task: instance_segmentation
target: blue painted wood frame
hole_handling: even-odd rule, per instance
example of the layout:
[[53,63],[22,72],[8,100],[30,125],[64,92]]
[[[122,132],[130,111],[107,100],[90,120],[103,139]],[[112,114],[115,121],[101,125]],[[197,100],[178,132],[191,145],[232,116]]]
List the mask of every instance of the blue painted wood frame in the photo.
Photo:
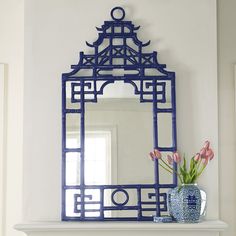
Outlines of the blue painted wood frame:
[[[85,43],[94,50],[94,54],[85,54],[81,51],[79,63],[71,66],[73,70],[69,73],[62,73],[62,220],[67,221],[149,221],[154,219],[150,216],[144,216],[142,212],[149,211],[154,211],[154,215],[161,216],[162,212],[167,212],[167,207],[166,192],[160,191],[175,187],[177,184],[177,176],[173,173],[173,180],[172,184],[160,183],[158,160],[154,160],[154,171],[155,175],[153,183],[147,184],[102,185],[86,185],[84,178],[84,167],[85,111],[85,104],[91,102],[96,103],[98,96],[103,94],[103,90],[106,85],[119,81],[131,84],[134,88],[134,92],[140,99],[140,103],[152,103],[153,111],[153,148],[156,148],[163,152],[176,151],[177,146],[176,127],[176,107],[175,84],[175,73],[165,70],[166,64],[159,64],[157,60],[157,52],[147,53],[143,53],[143,48],[149,45],[150,41],[144,43],[139,40],[136,31],[140,28],[134,26],[131,21],[124,21],[125,13],[124,9],[120,7],[114,7],[111,12],[112,21],[105,21],[101,28],[97,28],[99,33],[97,41],[91,44],[87,42]],[[76,148],[70,148],[66,147],[66,120],[68,114],[76,114],[80,115],[80,147]],[[169,148],[158,145],[158,114],[165,113],[171,114],[172,120],[172,144]],[[66,153],[74,152],[80,155],[80,184],[75,186],[66,185]],[[76,190],[79,192],[74,194],[74,211],[77,215],[72,217],[66,215],[66,190]],[[117,211],[134,210],[138,213],[135,217],[104,217],[104,211]],[[158,107],[158,104],[162,104],[167,102],[166,93],[166,84],[169,83],[171,88],[171,94],[170,107],[166,108]],[[137,204],[128,207],[130,189],[137,191]],[[112,206],[104,206],[104,191],[110,189]],[[100,194],[100,201],[93,201],[93,196],[85,193],[89,189],[99,190]],[[69,83],[70,89],[70,100],[71,104],[77,104],[78,108],[67,108],[67,83]],[[114,76],[111,71],[121,69],[134,73],[125,74],[121,76]],[[148,193],[149,201],[143,201],[142,190],[151,189],[156,193]],[[116,202],[114,196],[117,193],[122,193],[125,198],[123,203]],[[85,209],[85,204],[99,204],[99,209]],[[158,72],[156,75],[147,75],[145,69],[152,69]],[[86,212],[98,212],[98,217],[90,217],[86,216]],[[100,51],[100,47],[103,43],[105,39],[109,42],[105,48]],[[91,73],[91,75],[84,75],[81,71],[86,71]],[[133,44],[135,48],[129,45],[128,40],[132,40]],[[117,44],[113,43],[117,38],[121,43]],[[118,58],[122,63],[114,63]],[[120,13],[119,17],[114,15]],[[174,170],[177,168],[175,163]],[[101,86],[97,87],[100,82]]]

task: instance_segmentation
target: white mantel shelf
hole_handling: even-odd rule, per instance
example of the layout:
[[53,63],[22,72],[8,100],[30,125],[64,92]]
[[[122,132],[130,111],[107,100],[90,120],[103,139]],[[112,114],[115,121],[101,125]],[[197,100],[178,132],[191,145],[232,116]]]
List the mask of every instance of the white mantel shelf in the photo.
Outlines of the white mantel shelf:
[[175,223],[164,223],[142,222],[38,222],[24,223],[15,225],[15,229],[26,233],[33,232],[68,232],[75,231],[73,232],[86,231],[137,231],[196,231],[203,231],[207,232],[212,231],[219,232],[224,230],[227,228],[227,224],[225,222],[218,220],[208,220],[198,223],[191,224]]

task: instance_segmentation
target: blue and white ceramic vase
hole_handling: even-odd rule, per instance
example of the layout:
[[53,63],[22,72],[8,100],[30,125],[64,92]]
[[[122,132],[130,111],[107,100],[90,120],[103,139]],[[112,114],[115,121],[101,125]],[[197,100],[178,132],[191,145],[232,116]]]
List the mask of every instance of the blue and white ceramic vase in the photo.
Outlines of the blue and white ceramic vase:
[[199,222],[202,211],[202,200],[201,191],[198,187],[197,184],[184,184],[182,185],[170,190],[168,193],[168,209],[170,214],[177,222],[188,223],[195,223]]

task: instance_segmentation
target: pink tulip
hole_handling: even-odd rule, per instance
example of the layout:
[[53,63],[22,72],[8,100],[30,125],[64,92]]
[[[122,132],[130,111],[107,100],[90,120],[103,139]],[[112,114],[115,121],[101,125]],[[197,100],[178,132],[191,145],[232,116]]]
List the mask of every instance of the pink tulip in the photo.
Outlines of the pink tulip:
[[205,157],[207,149],[206,151],[206,148],[202,148],[200,151],[200,155],[203,157]]
[[197,163],[201,158],[201,157],[200,153],[197,153],[194,157],[194,159]]
[[149,153],[149,154],[152,160],[154,161],[155,157],[154,153],[152,152]]
[[181,158],[179,154],[177,153],[179,152],[175,152],[174,154],[173,152],[173,158],[174,162],[179,163],[181,162]]
[[156,158],[159,159],[161,159],[162,156],[160,151],[158,149],[154,149],[154,153]]
[[205,141],[203,148],[205,148],[207,151],[209,149],[210,143],[209,141]]
[[210,160],[211,161],[213,159],[214,155],[214,153],[212,149],[210,147],[206,152],[206,158]]
[[167,161],[169,165],[172,165],[173,164],[173,160],[172,156],[168,155],[167,156]]
[[209,160],[208,158],[203,158],[202,160],[202,164],[205,166],[208,164]]

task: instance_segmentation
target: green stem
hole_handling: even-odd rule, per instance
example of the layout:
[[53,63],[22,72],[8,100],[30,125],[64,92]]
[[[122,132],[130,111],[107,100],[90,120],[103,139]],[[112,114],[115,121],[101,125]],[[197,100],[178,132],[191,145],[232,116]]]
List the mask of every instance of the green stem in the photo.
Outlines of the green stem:
[[175,173],[178,175],[180,174],[176,171],[164,161],[165,160],[160,159],[167,167],[171,169],[172,173],[174,172]]
[[172,174],[174,172],[170,172],[172,171],[168,169],[161,164],[159,163],[160,166],[167,171]]
[[206,166],[207,165],[204,165],[201,170],[197,176],[198,177],[201,175],[204,170]]
[[169,165],[162,159],[158,159],[160,160],[169,168],[172,170],[174,169]]
[[[170,173],[173,174],[173,172],[175,172],[179,178],[181,183],[183,183],[182,178],[181,180],[181,175],[172,168],[170,168],[172,170],[170,170],[165,167],[159,162],[159,165],[164,169]],[[162,162],[164,162],[169,168],[169,165],[167,165],[161,158]]]
[[175,170],[162,159],[158,159],[160,160],[169,168],[173,171]]
[[201,158],[197,165],[197,168],[196,169],[198,170],[202,161],[202,160]]
[[199,176],[199,175],[198,171],[202,161],[202,160],[201,158],[199,162],[198,160],[198,164],[197,162],[196,167],[194,167],[194,173],[195,171],[194,176],[195,174],[193,181],[194,182],[196,182]]
[[181,179],[181,175],[177,174],[177,176],[178,176],[181,183],[182,184],[183,184],[183,180]]

